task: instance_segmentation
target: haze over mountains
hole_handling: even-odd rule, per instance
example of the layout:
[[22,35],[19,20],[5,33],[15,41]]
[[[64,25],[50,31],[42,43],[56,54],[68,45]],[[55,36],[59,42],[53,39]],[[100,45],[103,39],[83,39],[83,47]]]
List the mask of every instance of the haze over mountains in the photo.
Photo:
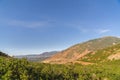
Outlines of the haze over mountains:
[[52,51],[50,52],[46,52],[39,54],[33,54],[25,55],[13,56],[16,58],[25,58],[29,61],[41,61],[45,59],[50,57],[55,54],[59,52],[57,51]]
[[[63,51],[58,53],[47,59],[42,62],[47,63],[53,63],[58,64],[73,63],[89,64],[93,63],[91,61],[91,60],[95,60],[93,62],[97,60],[97,59],[102,60],[100,59],[104,57],[104,59],[111,59],[115,58],[116,59],[120,59],[118,58],[114,57],[119,55],[119,53],[118,53],[120,49],[119,48],[120,38],[109,36],[108,37],[104,37],[96,39],[90,40],[89,41],[78,44],[75,45]],[[109,52],[110,50],[114,52],[114,54],[111,52]],[[116,53],[116,55],[114,51],[117,50]],[[116,50],[113,50],[114,49]],[[109,51],[106,51],[107,50]]]

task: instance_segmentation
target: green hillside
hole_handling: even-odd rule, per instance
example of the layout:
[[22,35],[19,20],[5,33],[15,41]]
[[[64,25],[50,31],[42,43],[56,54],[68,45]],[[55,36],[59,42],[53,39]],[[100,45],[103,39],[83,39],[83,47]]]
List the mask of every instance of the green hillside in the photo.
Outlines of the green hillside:
[[[101,49],[114,45],[120,43],[120,38],[109,36],[105,37],[104,37],[90,40],[76,45],[69,48],[70,50],[70,48],[74,48],[74,49],[78,51],[79,50],[84,51],[84,49],[87,49],[91,51],[95,51]],[[76,46],[76,49],[75,48]]]
[[117,45],[114,45],[110,47],[96,51],[94,54],[89,54],[84,57],[81,59],[79,60],[90,62],[97,62],[95,63],[101,62],[101,63],[112,60],[119,60],[120,58],[120,53],[119,55],[120,51],[120,44],[115,44]]
[[120,38],[114,37],[109,37],[111,36],[107,37],[104,37],[96,39],[91,40],[87,42],[85,43],[87,44],[82,44],[87,46],[85,47],[92,51],[94,51],[102,49],[116,44],[120,43]]

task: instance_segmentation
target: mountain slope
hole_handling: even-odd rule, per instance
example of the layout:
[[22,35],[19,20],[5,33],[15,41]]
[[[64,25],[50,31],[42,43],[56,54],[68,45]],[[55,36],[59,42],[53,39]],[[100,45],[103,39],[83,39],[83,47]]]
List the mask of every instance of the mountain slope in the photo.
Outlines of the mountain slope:
[[[109,61],[114,60],[119,60],[120,58],[120,44],[115,44],[117,45],[114,45],[110,47],[96,51],[96,53],[94,54],[89,54],[84,57],[81,59],[80,60],[81,61],[90,62],[95,63],[99,63],[100,61],[100,63]],[[78,61],[79,61],[79,60],[78,60]]]
[[120,43],[120,38],[110,36],[108,37],[104,37],[96,39],[90,40],[86,42],[75,45],[61,52],[56,54],[49,58],[43,61],[45,63],[55,63],[62,64],[71,62],[75,62],[78,61],[84,57],[89,54],[95,54],[96,52],[96,51],[109,47],[114,45]]

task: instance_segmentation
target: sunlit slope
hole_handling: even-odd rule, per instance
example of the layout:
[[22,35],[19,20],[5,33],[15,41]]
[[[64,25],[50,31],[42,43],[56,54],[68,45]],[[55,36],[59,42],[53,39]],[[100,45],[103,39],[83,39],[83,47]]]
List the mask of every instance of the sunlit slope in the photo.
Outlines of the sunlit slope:
[[[108,37],[104,37],[96,39],[90,40],[86,42],[81,43],[73,46],[61,52],[56,54],[50,58],[47,59],[42,62],[49,63],[56,63],[60,64],[69,63],[73,62],[73,63],[77,61],[79,63],[78,61],[80,61],[80,64],[82,60],[84,61],[88,58],[85,58],[85,57],[89,55],[93,55],[96,54],[97,51],[103,49],[117,44],[120,43],[120,38],[110,36]],[[85,59],[83,60],[83,58]]]
[[96,63],[101,63],[114,60],[119,60],[120,58],[120,44],[115,44],[117,45],[114,45],[110,47],[100,50],[96,51],[96,53],[94,54],[89,54],[82,58],[78,60],[79,62],[79,60],[82,61]]

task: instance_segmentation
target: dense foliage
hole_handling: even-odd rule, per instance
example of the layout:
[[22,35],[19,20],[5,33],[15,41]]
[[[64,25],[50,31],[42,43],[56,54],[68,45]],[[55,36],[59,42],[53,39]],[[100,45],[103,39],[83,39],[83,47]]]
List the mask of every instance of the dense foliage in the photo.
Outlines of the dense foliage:
[[8,55],[7,54],[0,51],[0,56],[8,57]]
[[78,65],[80,64],[68,65],[47,64],[39,63],[33,63],[26,61],[28,60],[23,59],[19,60],[20,59],[16,59],[10,58],[0,57],[0,80],[119,80],[120,78],[120,61],[112,61],[107,63],[101,64],[97,64],[86,66]]

